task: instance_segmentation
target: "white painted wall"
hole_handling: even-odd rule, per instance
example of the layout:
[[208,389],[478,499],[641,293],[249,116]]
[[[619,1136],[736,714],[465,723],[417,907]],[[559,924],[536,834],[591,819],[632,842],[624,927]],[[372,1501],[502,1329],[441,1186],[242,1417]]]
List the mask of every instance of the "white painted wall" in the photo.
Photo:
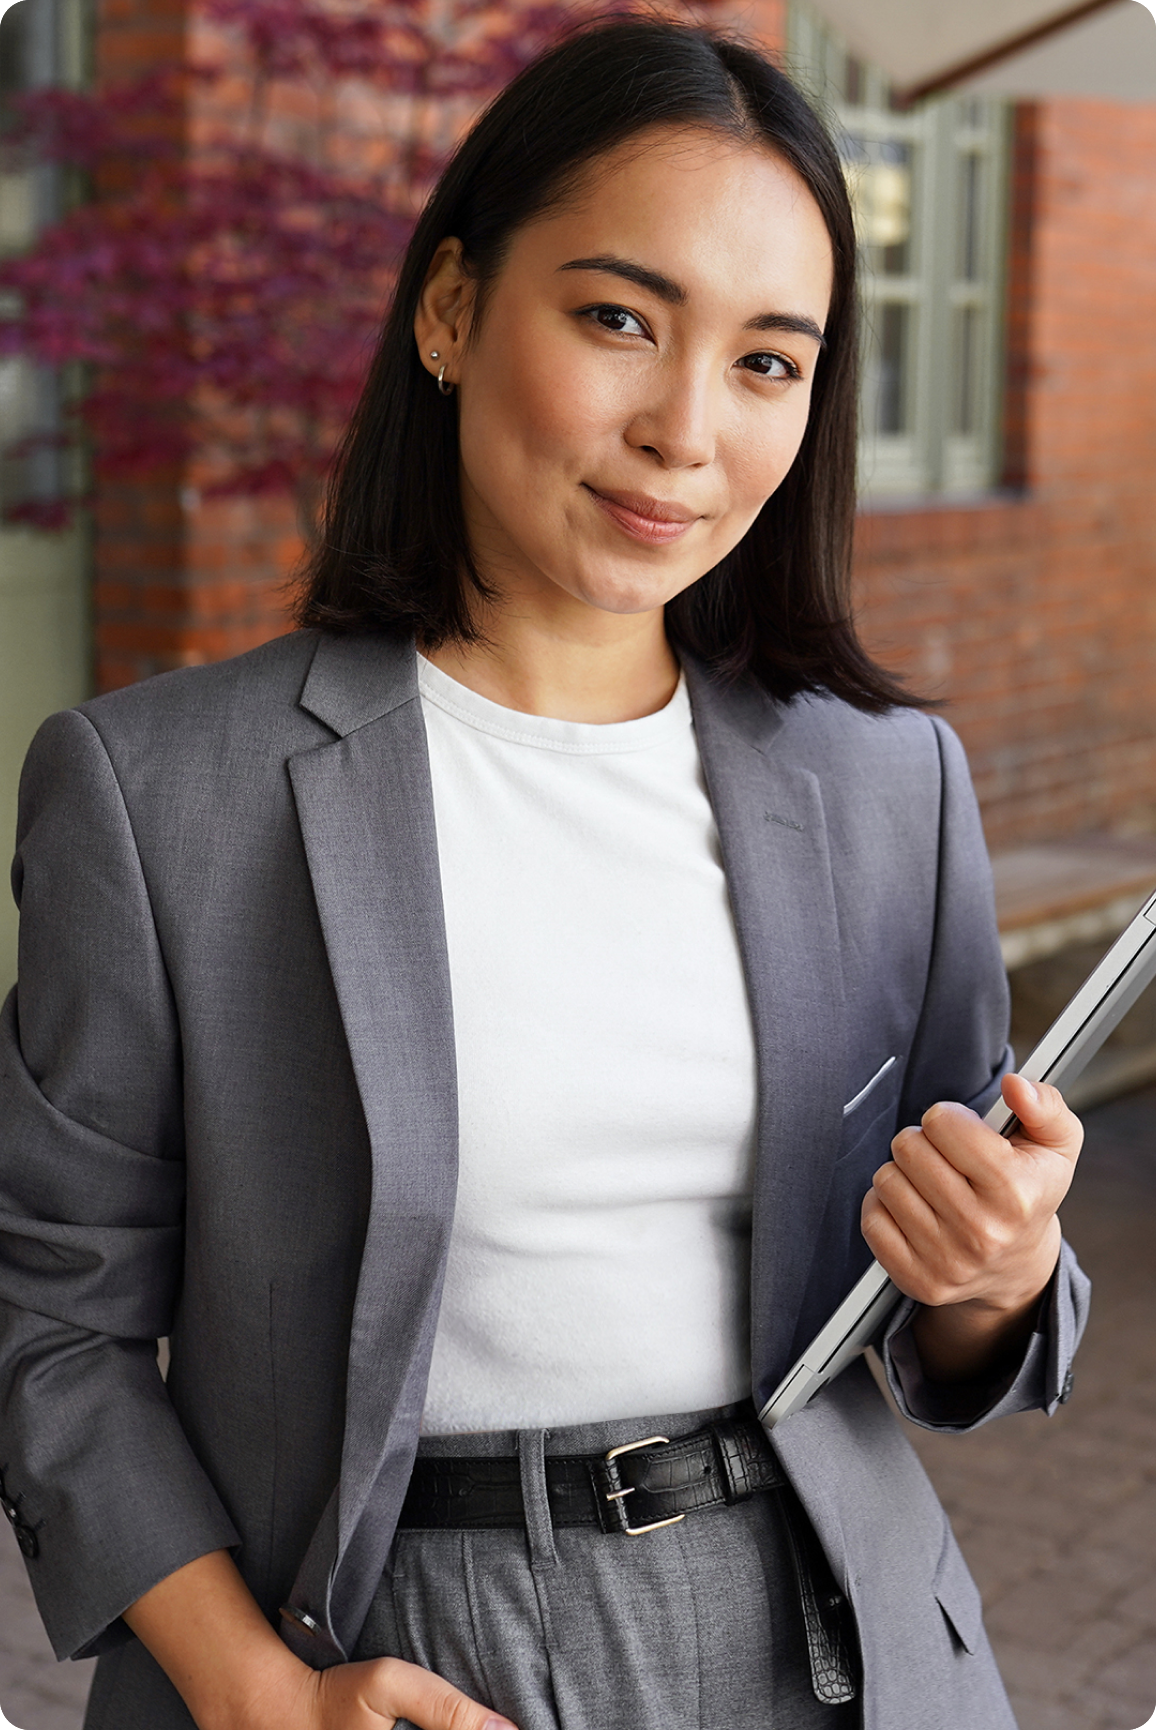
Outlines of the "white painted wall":
[[85,531],[78,527],[56,535],[25,529],[0,529],[0,862],[0,997],[15,980],[17,915],[7,878],[13,851],[19,774],[27,746],[41,721],[52,712],[83,700],[90,693],[89,553]]

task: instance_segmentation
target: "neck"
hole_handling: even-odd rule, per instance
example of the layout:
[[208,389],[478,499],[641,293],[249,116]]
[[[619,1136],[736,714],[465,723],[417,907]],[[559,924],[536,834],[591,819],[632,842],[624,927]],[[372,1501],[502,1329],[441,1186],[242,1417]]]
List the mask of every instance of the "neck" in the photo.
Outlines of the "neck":
[[577,618],[543,617],[537,611],[509,605],[484,607],[478,619],[483,640],[472,643],[451,642],[423,653],[441,670],[489,700],[520,712],[565,720],[603,724],[637,719],[661,709],[671,699],[679,679],[679,665],[665,634],[662,608],[642,614],[619,615],[584,606]]

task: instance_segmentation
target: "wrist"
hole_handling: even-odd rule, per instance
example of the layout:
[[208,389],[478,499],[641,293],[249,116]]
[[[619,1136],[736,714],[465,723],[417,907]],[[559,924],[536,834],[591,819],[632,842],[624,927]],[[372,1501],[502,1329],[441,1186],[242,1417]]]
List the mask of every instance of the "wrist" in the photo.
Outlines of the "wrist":
[[167,1674],[185,1702],[199,1730],[307,1730],[316,1719],[312,1709],[314,1672],[291,1652],[263,1614],[228,1553],[222,1550],[202,1555],[156,1584],[124,1612],[124,1619]]
[[936,1307],[922,1306],[913,1319],[912,1333],[924,1373],[930,1380],[942,1383],[989,1380],[1001,1374],[1021,1354],[1033,1330],[1041,1299],[1047,1289],[1047,1282],[1035,1285],[1028,1296],[1016,1295],[999,1299],[975,1298]]
[[199,1730],[289,1730],[305,1730],[309,1723],[315,1673],[286,1647],[271,1627],[267,1639],[250,1637],[211,1657],[202,1670],[195,1690],[191,1688],[185,1698]]

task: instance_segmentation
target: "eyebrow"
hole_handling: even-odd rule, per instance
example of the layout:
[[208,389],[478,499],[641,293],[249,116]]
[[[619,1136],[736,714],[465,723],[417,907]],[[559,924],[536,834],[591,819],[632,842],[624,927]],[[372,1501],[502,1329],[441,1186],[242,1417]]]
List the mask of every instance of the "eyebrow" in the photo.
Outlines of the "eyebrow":
[[[641,263],[613,255],[598,255],[569,261],[557,268],[561,271],[587,271],[615,275],[650,292],[668,304],[679,307],[685,306],[689,299],[688,291],[669,277]],[[743,328],[748,330],[789,332],[809,337],[825,350],[827,345],[823,332],[813,319],[805,315],[786,313],[762,313],[746,321]]]

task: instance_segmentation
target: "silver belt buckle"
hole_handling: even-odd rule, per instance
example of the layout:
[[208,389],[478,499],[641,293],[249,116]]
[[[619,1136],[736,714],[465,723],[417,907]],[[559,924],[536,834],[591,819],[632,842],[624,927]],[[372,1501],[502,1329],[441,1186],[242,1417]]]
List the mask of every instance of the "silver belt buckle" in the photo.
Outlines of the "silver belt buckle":
[[[611,1465],[619,1455],[658,1444],[669,1445],[669,1438],[662,1436],[653,1436],[613,1448],[604,1455],[607,1465]],[[627,1535],[641,1535],[676,1524],[685,1519],[685,1513],[679,1513],[674,1516],[644,1525],[635,1526],[625,1523],[623,1528]],[[620,1501],[634,1492],[636,1486],[628,1486],[605,1494],[608,1501]],[[614,1467],[614,1478],[619,1475]]]

